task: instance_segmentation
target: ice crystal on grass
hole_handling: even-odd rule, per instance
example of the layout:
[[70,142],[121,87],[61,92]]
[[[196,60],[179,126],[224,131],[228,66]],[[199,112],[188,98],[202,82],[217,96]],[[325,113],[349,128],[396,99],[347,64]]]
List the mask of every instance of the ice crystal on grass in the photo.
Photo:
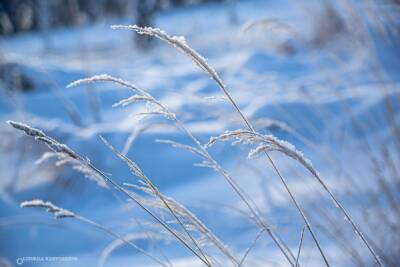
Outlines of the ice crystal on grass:
[[202,151],[192,146],[176,142],[171,140],[157,139],[156,138],[156,142],[159,143],[168,144],[175,148],[178,148],[183,149],[198,155],[199,156],[203,158],[207,158],[207,155]]
[[112,107],[125,106],[126,106],[135,102],[140,101],[151,101],[151,99],[145,96],[135,95],[133,95],[116,103],[112,105]]
[[64,144],[62,144],[51,138],[46,135],[41,131],[25,124],[23,123],[12,121],[10,120],[6,122],[16,129],[23,131],[26,135],[34,137],[35,139],[44,143],[52,150],[57,153],[62,153],[66,154],[70,157],[75,159],[79,158],[77,154]]
[[224,87],[221,79],[215,70],[208,64],[206,59],[197,52],[186,43],[185,39],[180,36],[171,36],[161,29],[149,27],[140,27],[136,25],[114,25],[110,27],[113,29],[117,29],[134,30],[139,34],[143,34],[156,37],[170,44],[182,52],[190,57],[193,61],[197,65],[206,72],[210,74],[212,78],[219,83]]
[[20,205],[21,208],[42,208],[46,209],[47,212],[52,213],[53,213],[56,218],[58,219],[71,217],[75,217],[75,214],[69,211],[59,207],[55,205],[48,201],[44,201],[39,199],[33,199],[35,200],[25,201],[21,202]]
[[135,85],[129,82],[122,79],[111,76],[107,74],[103,74],[101,75],[97,75],[90,77],[78,80],[68,85],[67,88],[75,87],[82,84],[100,82],[112,82],[120,85],[125,87],[129,89],[135,93],[135,95],[129,97],[121,100],[113,105],[113,107],[125,106],[139,101],[145,101],[147,111],[138,113],[135,115],[144,116],[148,116],[155,115],[162,116],[168,119],[175,120],[175,114],[171,112],[163,105],[153,97],[145,91],[141,89]]
[[241,144],[245,144],[258,145],[253,149],[249,151],[248,158],[254,158],[262,152],[278,151],[282,153],[289,157],[293,158],[301,164],[309,171],[314,175],[318,176],[318,172],[314,168],[310,160],[306,158],[302,152],[296,149],[296,147],[287,141],[281,140],[272,135],[265,135],[251,131],[243,129],[240,129],[232,131],[227,131],[220,135],[215,137],[211,137],[206,146],[211,146],[219,141],[232,141],[232,145]]

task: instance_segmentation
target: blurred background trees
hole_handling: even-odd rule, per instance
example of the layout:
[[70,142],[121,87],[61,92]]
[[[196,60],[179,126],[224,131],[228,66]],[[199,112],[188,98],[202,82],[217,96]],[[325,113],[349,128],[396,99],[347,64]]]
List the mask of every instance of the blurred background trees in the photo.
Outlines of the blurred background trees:
[[148,0],[144,1],[138,0],[0,0],[0,35],[8,35],[20,32],[39,30],[45,30],[58,27],[79,25],[109,17],[131,17],[133,22],[142,26],[151,24],[152,15],[156,12],[184,5],[194,5],[205,2],[220,2],[224,0]]

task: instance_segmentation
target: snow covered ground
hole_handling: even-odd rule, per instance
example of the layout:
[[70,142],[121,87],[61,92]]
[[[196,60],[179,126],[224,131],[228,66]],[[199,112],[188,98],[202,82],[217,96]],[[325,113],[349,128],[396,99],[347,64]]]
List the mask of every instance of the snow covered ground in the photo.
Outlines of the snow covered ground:
[[[77,79],[105,73],[127,80],[146,90],[177,115],[202,143],[225,131],[244,127],[213,81],[188,58],[171,47],[157,40],[150,50],[143,51],[134,47],[134,32],[110,29],[111,24],[130,24],[129,19],[115,19],[77,28],[61,29],[45,33],[28,33],[0,39],[1,62],[14,64],[34,82],[35,90],[26,93],[1,91],[0,103],[1,133],[0,150],[0,259],[14,266],[21,257],[76,257],[69,261],[25,261],[25,266],[95,266],[100,260],[103,251],[113,239],[97,229],[73,220],[55,220],[43,211],[19,209],[19,202],[35,198],[44,199],[101,223],[121,234],[141,232],[136,219],[150,219],[134,205],[128,209],[120,204],[123,199],[114,196],[67,166],[57,167],[52,160],[38,165],[34,163],[47,148],[21,135],[4,122],[9,119],[24,122],[39,128],[90,159],[92,163],[121,183],[136,181],[127,168],[99,139],[99,134],[105,137],[122,152],[132,132],[143,131],[126,154],[134,160],[162,191],[188,207],[240,258],[259,231],[243,214],[247,209],[219,174],[192,165],[200,160],[186,151],[155,142],[156,139],[169,139],[185,143],[191,142],[162,118],[149,128],[137,114],[143,110],[143,104],[112,108],[112,104],[130,95],[130,91],[110,83],[92,84],[66,89],[66,85]],[[187,43],[207,59],[220,75],[242,110],[262,133],[271,133],[280,138],[291,142],[306,155],[362,226],[365,219],[362,212],[363,194],[375,190],[370,158],[365,148],[367,142],[373,153],[380,151],[381,144],[395,160],[394,169],[399,169],[395,142],[392,137],[394,127],[386,111],[387,100],[393,102],[393,121],[398,121],[398,104],[400,60],[399,32],[383,23],[379,12],[387,11],[389,18],[396,18],[396,9],[382,5],[378,11],[365,2],[355,5],[362,16],[349,17],[350,11],[338,3],[333,3],[341,12],[344,26],[335,31],[322,25],[335,19],[331,13],[326,14],[318,2],[248,0],[229,3],[180,8],[156,15],[155,25],[172,35],[184,36]],[[296,253],[303,224],[274,172],[262,157],[255,160],[246,159],[249,147],[219,143],[209,151],[255,202],[272,228],[286,241],[292,251]],[[299,164],[275,152],[273,157],[295,194],[315,221],[319,220],[315,205],[341,218],[319,186]],[[286,262],[267,235],[262,236],[246,261],[249,266],[287,266]],[[154,262],[126,246],[115,251],[107,260],[105,266],[153,266]],[[174,241],[161,241],[159,245],[175,266],[203,266]],[[316,226],[322,245],[333,266],[350,266],[354,263],[329,236]],[[303,266],[322,266],[323,262],[311,238],[306,233],[300,261]],[[347,242],[354,243],[366,265],[374,262],[361,242],[350,234]],[[136,244],[157,254],[157,249],[142,237]],[[274,120],[291,127],[288,131],[280,127],[264,127]],[[361,227],[371,238],[378,237],[366,227]],[[345,221],[339,220],[342,227],[352,233]],[[360,202],[354,198],[354,189],[360,197]],[[400,199],[399,192],[395,191],[395,198]],[[391,22],[399,26],[399,19]],[[355,18],[364,20],[359,25]],[[369,36],[362,35],[368,29]]]

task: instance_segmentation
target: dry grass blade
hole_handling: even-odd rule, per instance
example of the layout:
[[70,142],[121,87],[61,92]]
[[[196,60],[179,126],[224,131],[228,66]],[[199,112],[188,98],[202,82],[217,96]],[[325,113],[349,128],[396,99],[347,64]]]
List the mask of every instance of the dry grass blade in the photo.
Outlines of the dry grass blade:
[[183,52],[183,53],[190,54],[193,61],[200,67],[207,72],[212,73],[214,78],[221,81],[221,80],[215,70],[212,69],[208,64],[204,64],[207,60],[186,44],[184,37],[180,36],[169,36],[166,32],[161,30],[157,28],[147,27],[140,27],[136,25],[112,25],[111,28],[114,29],[124,29],[133,30],[140,34],[153,36],[167,42]]
[[152,127],[157,127],[155,126],[163,125],[162,123],[158,123],[140,124],[140,122],[137,128],[136,126],[127,139],[124,145],[122,152],[122,154],[127,155],[133,144],[141,134],[148,130]]
[[[95,172],[85,164],[80,161],[81,160],[71,158],[67,155],[62,153],[48,152],[47,152],[42,155],[43,156],[34,163],[39,164],[40,164],[47,160],[51,158],[56,158],[55,166],[62,166],[68,164],[72,165],[72,169],[73,169],[81,173],[89,180],[96,182],[99,186],[103,187],[111,192],[112,192],[105,181],[104,180],[99,174]],[[88,159],[85,160],[88,161]]]
[[266,118],[261,118],[253,121],[253,125],[255,125],[255,128],[260,129],[275,129],[279,130],[284,131],[291,134],[296,134],[296,131],[284,122],[277,120]]
[[41,208],[46,209],[47,212],[54,214],[57,219],[69,218],[73,218],[77,220],[95,227],[128,245],[132,246],[136,250],[142,253],[148,257],[162,266],[167,267],[168,266],[135,244],[131,241],[124,238],[118,234],[103,226],[85,217],[76,214],[72,212],[59,207],[48,201],[44,201],[39,199],[34,200],[26,201],[21,202],[20,207],[23,208]]
[[310,173],[314,175],[318,175],[318,173],[312,165],[311,161],[305,157],[301,151],[297,150],[295,146],[290,143],[286,141],[281,140],[272,135],[264,135],[256,132],[243,129],[240,129],[232,131],[228,131],[216,137],[211,137],[206,146],[212,146],[218,141],[229,141],[234,140],[231,144],[255,144],[258,146],[256,148],[251,150],[248,155],[249,158],[253,158],[259,154],[263,152],[278,151],[294,159],[303,165]]
[[244,262],[246,259],[251,250],[253,249],[256,244],[258,240],[261,236],[264,233],[265,229],[262,229],[256,236],[250,245],[247,249],[240,262],[238,266],[239,267],[241,267],[244,263]]
[[156,139],[156,142],[160,143],[167,144],[171,145],[172,147],[179,148],[183,149],[198,155],[199,156],[203,158],[207,158],[207,155],[204,154],[204,152],[192,146],[183,144],[170,140],[160,139]]
[[90,77],[77,80],[71,83],[66,86],[68,88],[76,87],[80,85],[85,84],[99,82],[104,82],[111,81],[119,84],[129,88],[135,93],[139,95],[140,96],[146,96],[147,94],[142,90],[133,84],[118,78],[112,76],[107,74],[99,74],[101,75],[97,75]]
[[56,164],[59,166],[70,162],[74,169],[81,172],[89,179],[95,181],[98,185],[108,189],[106,182],[98,174],[88,167],[87,162],[88,160],[82,158],[77,154],[70,148],[64,144],[61,144],[55,140],[46,135],[41,131],[22,123],[13,121],[8,121],[6,122],[16,129],[23,131],[27,135],[32,137],[41,142],[45,143],[53,152],[51,153],[45,153],[36,163],[40,163],[49,158],[54,157],[58,160]]
[[130,97],[122,100],[112,105],[112,107],[125,106],[126,106],[135,102],[140,101],[150,101],[152,100],[145,96],[136,95],[134,95]]
[[55,218],[59,219],[64,218],[75,218],[76,216],[75,214],[67,210],[61,208],[55,205],[48,201],[44,201],[39,199],[34,199],[36,200],[24,201],[20,203],[20,208],[42,208],[46,209],[47,212],[52,213],[54,214]]
[[[104,267],[108,258],[109,258],[114,251],[128,242],[132,242],[136,240],[144,239],[148,238],[148,234],[138,233],[133,233],[123,236],[123,239],[117,239],[111,242],[102,252],[99,258],[97,266],[100,267]],[[171,267],[172,266],[169,262],[168,265],[167,264],[165,265]]]
[[42,142],[46,144],[50,149],[57,153],[63,153],[74,159],[78,159],[79,157],[76,153],[67,146],[58,142],[44,134],[43,132],[39,130],[22,123],[9,120],[7,123],[16,129],[25,132],[26,135],[33,137],[37,140]]
[[113,152],[122,160],[126,163],[133,174],[138,177],[142,179],[147,183],[147,178],[144,174],[140,168],[136,163],[132,161],[124,155],[118,152],[106,139],[101,136],[100,137],[101,141]]
[[297,255],[296,260],[296,262],[295,267],[298,267],[299,266],[299,262],[301,250],[303,244],[304,232],[306,227],[304,226],[302,229],[301,234],[299,246]]
[[289,33],[293,35],[297,34],[295,30],[289,25],[280,21],[279,19],[275,18],[268,18],[264,19],[256,20],[249,21],[244,24],[241,29],[242,32],[246,32],[255,27],[260,26],[267,29],[272,29],[281,30]]
[[90,77],[78,80],[67,85],[67,88],[75,87],[83,84],[99,82],[112,82],[120,85],[125,87],[129,89],[137,95],[129,97],[118,102],[113,105],[115,107],[119,106],[123,106],[139,101],[143,101],[149,104],[150,110],[136,114],[145,116],[152,115],[160,115],[172,120],[176,119],[175,115],[171,112],[164,106],[145,91],[141,89],[135,85],[129,82],[122,79],[111,76],[107,74],[103,74],[101,75],[97,75]]

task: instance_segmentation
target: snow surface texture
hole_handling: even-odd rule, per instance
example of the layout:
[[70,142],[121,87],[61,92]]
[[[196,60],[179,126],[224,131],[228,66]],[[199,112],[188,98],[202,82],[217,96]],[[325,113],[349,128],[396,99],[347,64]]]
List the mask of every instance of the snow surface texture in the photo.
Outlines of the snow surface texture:
[[[73,88],[64,88],[75,80],[96,75],[97,79],[121,78],[148,92],[178,117],[205,147],[211,137],[245,127],[211,78],[187,57],[172,47],[156,40],[150,50],[143,51],[133,45],[135,32],[111,29],[110,25],[129,25],[129,20],[120,19],[75,28],[55,30],[47,33],[31,33],[0,39],[0,57],[3,62],[14,64],[34,82],[35,90],[26,93],[9,91],[1,84],[0,115],[2,119],[0,149],[0,261],[15,263],[16,258],[34,256],[72,256],[79,260],[68,262],[34,262],[35,266],[154,266],[153,261],[98,230],[69,218],[58,220],[37,209],[19,209],[20,202],[32,199],[44,199],[20,204],[41,206],[62,215],[82,214],[106,226],[150,252],[161,257],[160,248],[175,266],[204,266],[177,242],[154,236],[152,243],[139,226],[156,227],[148,224],[148,217],[134,205],[121,206],[126,197],[110,194],[109,189],[83,177],[92,175],[78,166],[73,170],[43,146],[19,134],[4,122],[11,120],[27,123],[66,145],[65,149],[75,151],[121,184],[137,183],[127,167],[100,141],[100,134],[125,155],[134,160],[163,194],[185,205],[217,238],[240,260],[259,233],[259,229],[249,221],[246,206],[219,175],[212,170],[195,155],[184,150],[193,143],[166,119],[155,116],[149,123],[146,113],[161,113],[150,104],[143,105],[150,97],[112,83],[85,83]],[[382,11],[398,26],[396,8],[375,6],[366,1],[354,6],[354,13],[364,15],[352,17],[348,7],[332,2],[332,6],[338,9],[344,26],[336,32],[324,24],[331,16],[324,16],[323,9],[316,1],[268,1],[250,0],[181,8],[156,15],[155,26],[174,36],[185,36],[170,40],[189,45],[199,53],[198,58],[207,62],[256,129],[285,149],[293,151],[292,158],[276,152],[272,155],[290,187],[309,215],[326,254],[332,266],[361,266],[359,261],[372,265],[373,259],[305,168],[292,159],[300,156],[303,164],[317,170],[331,189],[338,195],[368,237],[377,242],[379,250],[398,252],[396,236],[383,226],[399,223],[395,204],[375,197],[380,188],[376,186],[377,173],[390,188],[394,203],[399,202],[399,193],[387,178],[398,172],[398,146],[393,137],[398,119],[399,70],[399,33],[385,23]],[[302,229],[304,225],[275,174],[262,155],[251,160],[246,158],[262,151],[279,150],[269,144],[228,146],[217,143],[209,151],[258,207],[262,216],[296,254]],[[245,266],[287,266],[285,260],[269,237],[263,233],[246,257]],[[305,230],[300,259],[301,266],[322,266],[323,262],[309,234]],[[331,225],[325,217],[327,212],[334,220]],[[352,245],[349,252],[343,244],[343,240]],[[388,116],[387,101],[393,108]]]

